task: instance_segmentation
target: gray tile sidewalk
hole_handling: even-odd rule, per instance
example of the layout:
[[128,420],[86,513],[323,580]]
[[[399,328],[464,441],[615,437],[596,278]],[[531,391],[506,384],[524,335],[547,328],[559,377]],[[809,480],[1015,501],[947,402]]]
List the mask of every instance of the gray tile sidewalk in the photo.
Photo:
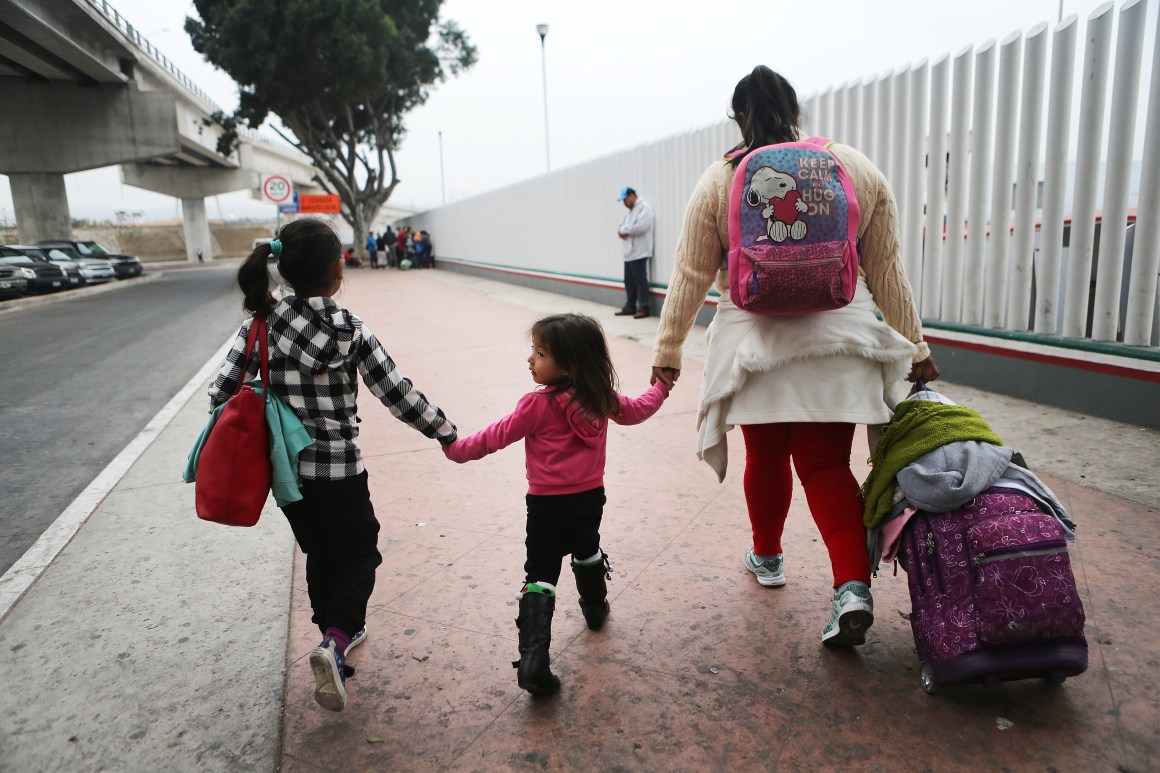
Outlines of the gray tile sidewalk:
[[0,769],[15,771],[55,771],[270,770],[277,755],[294,539],[271,501],[254,529],[231,529],[199,522],[193,511],[193,488],[180,480],[188,450],[207,420],[205,390],[200,390],[132,467],[38,581],[0,624],[0,672],[5,675],[0,705]]

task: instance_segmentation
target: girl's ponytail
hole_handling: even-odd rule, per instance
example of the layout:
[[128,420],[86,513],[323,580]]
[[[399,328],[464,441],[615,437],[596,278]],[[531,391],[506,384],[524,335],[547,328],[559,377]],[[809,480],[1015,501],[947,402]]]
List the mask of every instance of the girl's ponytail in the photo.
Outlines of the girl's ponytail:
[[332,269],[341,259],[341,241],[330,223],[312,218],[306,218],[287,223],[279,230],[275,241],[259,245],[243,262],[238,270],[237,281],[244,295],[243,307],[257,316],[268,316],[278,304],[270,291],[269,262],[271,256],[277,259],[279,273],[299,297],[308,297],[325,290],[333,280]]
[[237,275],[237,282],[244,295],[243,307],[258,317],[268,316],[275,307],[276,302],[270,290],[268,260],[272,253],[270,243],[264,243],[256,247],[240,266]]

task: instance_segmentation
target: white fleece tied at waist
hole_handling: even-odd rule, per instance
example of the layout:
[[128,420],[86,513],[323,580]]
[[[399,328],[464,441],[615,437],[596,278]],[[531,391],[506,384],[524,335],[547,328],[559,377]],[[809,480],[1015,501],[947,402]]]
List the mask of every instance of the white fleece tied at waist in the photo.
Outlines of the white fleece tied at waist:
[[[909,372],[917,347],[877,318],[870,290],[860,276],[854,300],[844,308],[820,313],[790,316],[758,316],[740,309],[723,295],[706,335],[709,343],[698,409],[698,458],[706,461],[723,481],[727,467],[727,446],[724,435],[734,426],[725,422],[735,395],[757,380],[769,385],[769,378],[751,379],[752,374],[771,374],[800,390],[802,382],[826,409],[821,415],[814,407],[795,413],[796,406],[781,395],[793,390],[768,389],[762,394],[745,394],[748,405],[768,399],[772,421],[821,421],[875,424],[887,422],[899,397],[891,394]],[[823,358],[856,357],[848,375],[819,363]],[[847,405],[849,394],[865,395],[860,405]],[[828,391],[835,395],[831,403],[825,400]]]

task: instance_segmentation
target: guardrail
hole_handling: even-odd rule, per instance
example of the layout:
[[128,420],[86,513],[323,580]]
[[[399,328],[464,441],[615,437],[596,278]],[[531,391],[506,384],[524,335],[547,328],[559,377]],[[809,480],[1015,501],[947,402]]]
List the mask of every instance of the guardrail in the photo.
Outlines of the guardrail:
[[[132,46],[143,53],[183,88],[200,101],[208,114],[224,111],[213,99],[126,19],[107,0],[84,0],[92,7],[102,14],[125,38]],[[256,131],[243,127],[239,127],[239,133],[251,141],[260,142],[276,147],[276,143],[260,135]]]
[[[861,148],[885,172],[898,198],[904,261],[927,320],[1156,347],[1157,276],[1160,271],[1160,33],[1156,38],[1150,65],[1141,159],[1132,154],[1137,137],[1147,1],[1129,0],[1119,9],[1116,42],[1112,43],[1114,4],[1103,4],[1086,19],[1079,100],[1073,108],[1078,19],[1072,15],[1049,30],[1047,23],[945,57],[829,89],[805,101],[813,133],[832,136]],[[1133,239],[1129,249],[1131,187],[1137,167],[1140,175]],[[945,222],[945,234],[965,234],[964,239],[926,239],[928,224]],[[1068,156],[1075,158],[1074,183],[1069,180]],[[1071,143],[1072,123],[1079,124],[1076,139]],[[1072,226],[1064,244],[1064,220]],[[1103,226],[1097,249],[1097,222]],[[1107,114],[1108,136],[1102,136]]]

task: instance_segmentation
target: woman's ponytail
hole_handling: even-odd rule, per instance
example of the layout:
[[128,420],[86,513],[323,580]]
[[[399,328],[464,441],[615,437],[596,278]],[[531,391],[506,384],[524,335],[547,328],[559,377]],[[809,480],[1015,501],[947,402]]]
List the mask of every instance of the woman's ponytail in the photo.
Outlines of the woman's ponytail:
[[245,309],[260,317],[268,316],[275,307],[276,302],[270,290],[268,260],[272,253],[270,243],[264,243],[255,248],[240,266],[237,275],[237,282],[244,295],[243,305]]
[[[731,102],[731,117],[735,120],[742,135],[742,140],[733,150],[749,150],[771,144],[796,141],[801,113],[796,93],[792,86],[784,77],[763,65],[759,65],[737,83]],[[730,160],[735,169],[740,160],[739,155]]]

